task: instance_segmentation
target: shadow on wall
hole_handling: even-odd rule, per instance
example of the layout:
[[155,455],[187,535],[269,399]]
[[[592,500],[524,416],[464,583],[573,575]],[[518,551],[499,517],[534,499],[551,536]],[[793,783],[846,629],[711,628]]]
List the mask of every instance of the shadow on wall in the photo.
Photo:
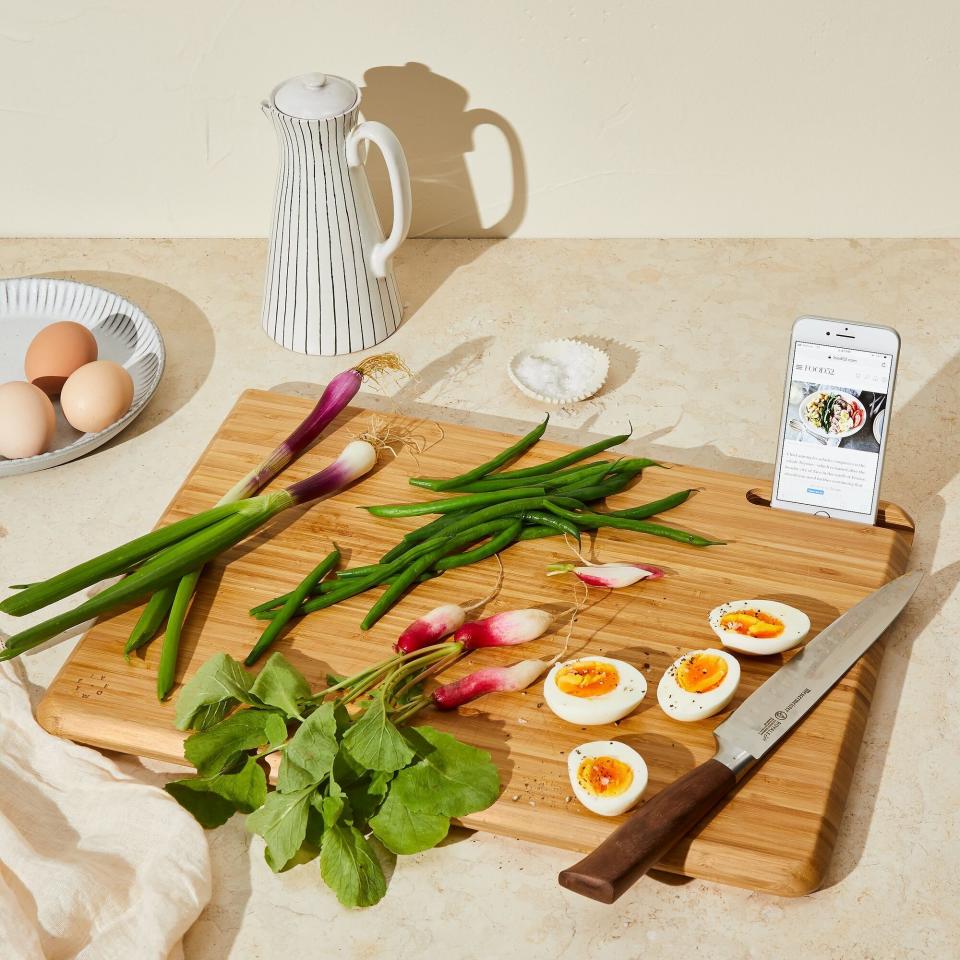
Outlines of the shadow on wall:
[[[365,71],[361,107],[364,118],[383,122],[395,132],[402,145],[409,164],[413,198],[411,237],[505,238],[513,234],[522,221],[527,205],[526,171],[522,149],[515,130],[503,116],[489,109],[467,109],[469,94],[463,86],[420,63],[411,62],[401,66],[379,66]],[[488,227],[482,226],[481,213],[466,162],[466,154],[474,150],[474,131],[485,124],[498,129],[508,145],[512,177],[512,191],[508,209],[496,223]],[[386,228],[392,206],[388,176],[381,157],[374,150],[366,164],[376,205]]]

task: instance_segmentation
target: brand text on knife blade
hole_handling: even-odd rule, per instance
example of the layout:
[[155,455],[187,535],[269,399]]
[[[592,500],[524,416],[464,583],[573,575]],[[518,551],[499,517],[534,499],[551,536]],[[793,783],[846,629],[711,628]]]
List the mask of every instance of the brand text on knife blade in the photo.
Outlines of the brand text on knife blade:
[[810,688],[805,688],[788,704],[782,709],[777,711],[763,723],[759,731],[759,734],[763,743],[767,741],[774,731],[778,729],[787,718],[790,711],[806,696],[810,694]]

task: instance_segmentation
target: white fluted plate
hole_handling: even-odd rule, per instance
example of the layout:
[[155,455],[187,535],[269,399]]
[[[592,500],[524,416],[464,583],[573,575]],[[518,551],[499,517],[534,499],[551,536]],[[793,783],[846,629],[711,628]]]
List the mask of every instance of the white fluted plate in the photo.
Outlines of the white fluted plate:
[[581,401],[594,395],[603,387],[608,373],[610,360],[606,352],[581,340],[564,338],[539,343],[517,353],[508,364],[509,376],[518,389],[528,396],[541,402],[561,404]]
[[56,399],[57,426],[50,450],[33,457],[14,459],[0,458],[0,477],[28,473],[59,465],[80,457],[100,446],[127,427],[142,411],[158,386],[165,363],[164,344],[158,328],[138,307],[119,295],[97,287],[75,281],[43,278],[14,278],[0,281],[0,383],[25,379],[23,364],[29,343],[42,328],[53,322],[67,320],[79,323],[91,330],[97,342],[99,358],[115,361],[125,368],[133,380],[134,392],[131,408],[118,420],[98,433],[80,433],[67,423]]

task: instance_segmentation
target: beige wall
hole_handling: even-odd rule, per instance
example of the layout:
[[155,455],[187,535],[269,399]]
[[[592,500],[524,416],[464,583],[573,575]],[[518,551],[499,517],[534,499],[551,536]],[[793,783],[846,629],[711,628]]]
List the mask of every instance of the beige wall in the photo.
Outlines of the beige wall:
[[276,159],[273,135],[257,104],[280,79],[311,69],[339,73],[366,84],[367,114],[393,125],[407,148],[414,176],[415,232],[429,235],[618,236],[749,236],[960,235],[960,16],[953,0],[754,0],[606,2],[370,0],[342,3],[219,0],[153,3],[112,0],[1,0],[0,23],[0,235],[265,235]]

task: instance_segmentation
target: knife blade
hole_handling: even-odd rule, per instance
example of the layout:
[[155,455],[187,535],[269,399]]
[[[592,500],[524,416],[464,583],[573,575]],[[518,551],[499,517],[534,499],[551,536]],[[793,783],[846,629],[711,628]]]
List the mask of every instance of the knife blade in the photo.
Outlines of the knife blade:
[[830,624],[765,682],[716,728],[717,751],[714,757],[690,771],[655,796],[581,861],[558,875],[560,886],[604,903],[612,903],[730,793],[736,784],[758,761],[775,748],[893,622],[915,592],[924,575],[920,570],[898,577],[865,598]]

